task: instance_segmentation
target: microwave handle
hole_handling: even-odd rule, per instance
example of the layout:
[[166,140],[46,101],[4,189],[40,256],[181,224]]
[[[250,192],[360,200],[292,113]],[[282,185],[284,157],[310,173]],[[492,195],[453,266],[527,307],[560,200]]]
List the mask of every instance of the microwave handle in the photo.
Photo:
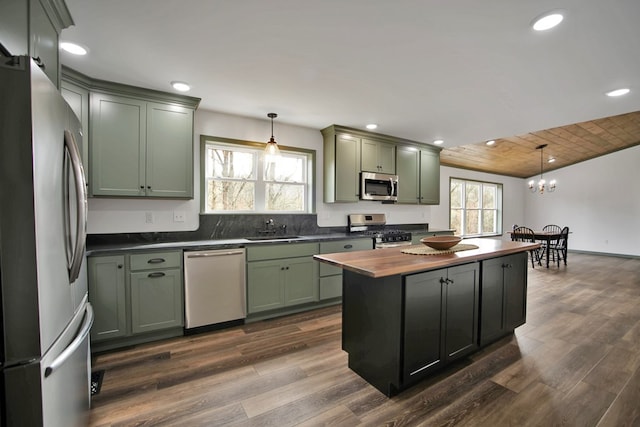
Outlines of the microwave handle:
[[396,194],[395,189],[395,184],[393,178],[389,178],[391,185],[391,194],[392,196]]

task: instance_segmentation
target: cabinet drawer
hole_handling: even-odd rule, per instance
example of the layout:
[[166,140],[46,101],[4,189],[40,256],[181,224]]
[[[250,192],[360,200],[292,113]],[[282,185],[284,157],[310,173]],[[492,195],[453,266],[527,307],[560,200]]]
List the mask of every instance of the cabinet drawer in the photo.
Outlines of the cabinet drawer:
[[130,256],[130,270],[133,271],[154,269],[169,268],[175,267],[180,268],[181,264],[182,255],[180,251],[174,251],[170,252],[162,252],[138,254],[134,254]]
[[318,253],[318,243],[286,243],[284,244],[273,244],[250,247],[247,248],[247,261],[251,261],[297,257],[310,256],[314,255]]
[[[361,238],[357,239],[353,239],[336,241],[324,242],[320,242],[320,254],[332,253],[347,252],[362,250],[368,250],[373,249],[373,241],[369,238]],[[330,264],[320,263],[320,277],[341,274],[342,270],[341,268],[329,265]]]

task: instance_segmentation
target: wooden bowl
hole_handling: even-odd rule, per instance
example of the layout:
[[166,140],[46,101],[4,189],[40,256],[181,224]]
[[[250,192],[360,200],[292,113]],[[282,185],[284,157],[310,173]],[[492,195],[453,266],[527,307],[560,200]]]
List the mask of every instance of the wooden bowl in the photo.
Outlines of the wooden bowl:
[[431,236],[423,238],[419,241],[425,245],[437,250],[444,250],[449,249],[459,243],[463,239],[459,236],[447,235],[440,235],[438,236]]

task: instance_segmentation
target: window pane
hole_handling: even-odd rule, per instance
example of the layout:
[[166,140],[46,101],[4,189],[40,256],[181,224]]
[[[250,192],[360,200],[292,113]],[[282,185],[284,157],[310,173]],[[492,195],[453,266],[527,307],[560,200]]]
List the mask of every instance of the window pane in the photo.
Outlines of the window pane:
[[265,174],[264,179],[268,181],[293,182],[299,183],[304,182],[304,163],[302,158],[281,155],[280,158],[272,159],[265,159]]
[[483,196],[482,201],[484,209],[496,209],[496,185],[491,185],[483,184]]
[[208,180],[207,209],[208,212],[215,211],[247,211],[254,210],[255,190],[255,184],[251,182],[227,181],[219,180]]
[[304,185],[297,185],[274,183],[267,183],[266,186],[267,194],[266,201],[266,209],[270,211],[304,211]]
[[463,182],[455,180],[451,180],[450,199],[450,205],[452,209],[462,208],[462,194]]
[[495,225],[496,224],[495,220],[496,216],[495,217],[496,212],[492,210],[485,210],[483,212],[482,229],[482,233],[492,233],[496,232]]
[[480,183],[472,183],[468,182],[466,185],[466,192],[465,205],[466,209],[475,209],[480,208]]
[[458,234],[462,234],[462,222],[461,224],[462,216],[462,210],[460,209],[452,209],[451,212],[450,228],[456,230],[454,233],[460,235]]
[[254,169],[254,154],[240,151],[233,151],[230,149],[212,148],[208,148],[207,169],[207,177],[245,179],[253,179]]
[[479,219],[480,215],[478,210],[465,210],[465,229],[464,234],[469,235],[473,234],[475,235],[480,234]]

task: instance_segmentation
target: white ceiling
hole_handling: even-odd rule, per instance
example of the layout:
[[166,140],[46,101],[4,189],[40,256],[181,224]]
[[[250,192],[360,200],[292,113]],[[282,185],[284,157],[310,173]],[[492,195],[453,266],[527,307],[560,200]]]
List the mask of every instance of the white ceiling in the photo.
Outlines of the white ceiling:
[[[194,88],[187,95],[203,98],[199,108],[268,120],[267,112],[278,112],[278,122],[320,129],[333,124],[362,128],[371,121],[380,125],[376,132],[426,142],[444,138],[446,148],[640,110],[640,0],[625,0],[281,0],[66,0],[76,25],[63,31],[61,39],[84,44],[91,51],[83,58],[61,52],[62,63],[91,77],[170,92],[172,79],[189,82]],[[557,8],[565,11],[564,23],[548,32],[536,33],[530,27],[531,20],[543,13]],[[607,98],[604,92],[619,87],[630,87],[633,91],[623,98]]]

